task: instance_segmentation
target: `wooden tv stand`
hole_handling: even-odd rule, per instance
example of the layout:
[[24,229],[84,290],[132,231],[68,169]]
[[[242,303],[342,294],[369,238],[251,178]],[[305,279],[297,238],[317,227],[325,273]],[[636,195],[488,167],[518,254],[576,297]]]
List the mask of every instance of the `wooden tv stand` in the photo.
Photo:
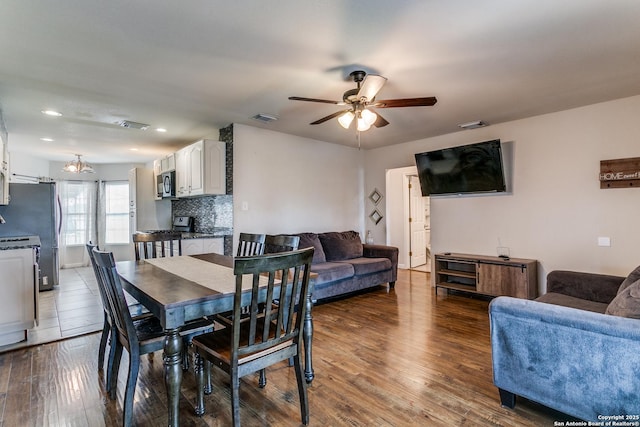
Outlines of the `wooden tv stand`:
[[509,296],[530,299],[537,298],[537,261],[532,259],[506,258],[490,256],[450,253],[440,253],[435,255],[435,278],[436,294],[439,288],[492,296]]

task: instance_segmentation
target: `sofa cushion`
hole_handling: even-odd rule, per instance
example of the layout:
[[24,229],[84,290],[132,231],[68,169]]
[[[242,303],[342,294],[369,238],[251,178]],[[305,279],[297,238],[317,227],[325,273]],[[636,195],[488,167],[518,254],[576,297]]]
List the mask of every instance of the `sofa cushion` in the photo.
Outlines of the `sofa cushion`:
[[310,247],[314,247],[314,253],[312,261],[313,264],[323,263],[327,261],[323,249],[322,245],[316,233],[299,233],[298,235],[300,238],[299,247],[300,249]]
[[339,261],[362,257],[363,253],[363,246],[358,232],[352,231],[347,231],[343,232],[334,232],[322,233],[318,235],[324,251],[327,261]]
[[355,275],[358,276],[389,270],[392,266],[391,261],[387,258],[367,258],[361,257],[359,258],[354,258],[347,261],[335,261],[341,263],[347,263],[352,265],[354,269]]
[[535,301],[551,304],[589,311],[604,314],[608,304],[580,298],[564,294],[552,292],[549,292],[539,297]]
[[354,269],[353,265],[347,263],[329,262],[312,264],[311,268],[311,272],[319,274],[317,278],[316,278],[314,283],[317,285],[325,283],[349,278],[354,276]]
[[635,282],[640,279],[640,265],[633,270],[621,284],[617,292],[617,294],[619,294],[625,290],[626,288],[630,286]]
[[606,310],[606,314],[631,318],[640,319],[640,280],[636,280],[615,297],[613,301],[609,304]]

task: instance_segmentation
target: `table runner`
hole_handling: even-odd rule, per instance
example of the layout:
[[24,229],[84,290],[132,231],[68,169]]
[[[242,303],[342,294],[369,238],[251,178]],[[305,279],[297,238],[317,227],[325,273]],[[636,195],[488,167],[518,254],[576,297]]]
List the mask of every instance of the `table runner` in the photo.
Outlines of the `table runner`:
[[[176,256],[174,257],[168,257],[145,259],[146,262],[171,273],[221,293],[235,293],[235,276],[232,268],[223,266],[188,256]],[[245,275],[243,278],[243,289],[251,289],[251,275]],[[261,285],[267,285],[267,277],[261,277]]]

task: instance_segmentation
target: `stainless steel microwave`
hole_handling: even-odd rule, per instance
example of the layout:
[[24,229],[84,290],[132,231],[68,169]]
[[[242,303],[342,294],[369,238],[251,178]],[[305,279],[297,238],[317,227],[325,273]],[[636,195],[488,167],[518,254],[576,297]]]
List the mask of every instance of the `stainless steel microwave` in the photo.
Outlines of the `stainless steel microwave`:
[[162,173],[162,198],[176,198],[176,171],[171,171]]

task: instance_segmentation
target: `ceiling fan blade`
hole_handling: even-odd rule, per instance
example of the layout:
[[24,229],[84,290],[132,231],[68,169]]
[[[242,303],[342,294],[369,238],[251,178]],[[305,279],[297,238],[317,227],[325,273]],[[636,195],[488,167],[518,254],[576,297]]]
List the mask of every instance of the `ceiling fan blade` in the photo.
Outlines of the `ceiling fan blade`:
[[388,125],[390,123],[385,119],[377,112],[375,112],[377,116],[377,118],[375,122],[373,124],[375,127],[380,128]]
[[340,101],[327,100],[321,99],[309,98],[292,96],[288,98],[289,100],[304,101],[312,102],[325,103],[337,105],[344,105],[344,102]]
[[403,99],[383,100],[379,100],[371,105],[377,108],[387,108],[406,107],[429,106],[433,106],[438,100],[434,97],[423,97],[421,98],[407,98]]
[[320,124],[339,116],[345,113],[346,112],[351,111],[351,109],[347,109],[345,110],[339,111],[310,123],[312,125]]
[[387,80],[385,77],[378,75],[373,74],[369,74],[365,76],[357,95],[357,99],[360,100],[364,98],[369,102],[374,99],[379,90],[383,87]]

